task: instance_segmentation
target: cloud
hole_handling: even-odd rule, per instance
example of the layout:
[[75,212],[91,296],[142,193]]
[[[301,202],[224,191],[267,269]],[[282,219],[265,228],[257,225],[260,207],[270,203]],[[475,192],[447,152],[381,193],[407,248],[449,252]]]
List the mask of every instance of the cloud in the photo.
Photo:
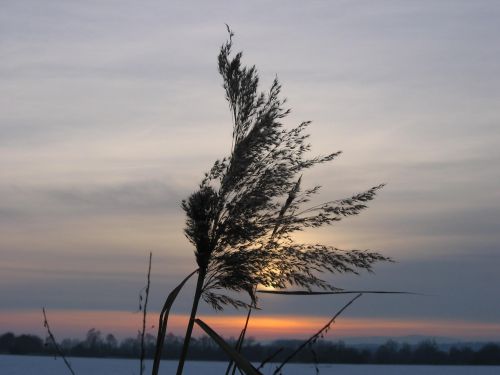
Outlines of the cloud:
[[168,184],[157,181],[147,181],[145,182],[137,182],[119,185],[103,187],[92,187],[87,189],[79,187],[46,191],[42,193],[48,200],[68,209],[72,210],[88,212],[89,210],[93,214],[117,214],[121,213],[136,214],[167,212],[177,211],[181,200],[185,194],[177,188]]
[[81,216],[132,215],[140,216],[146,214],[155,215],[160,213],[167,214],[178,211],[182,199],[186,194],[179,187],[158,181],[137,181],[128,183],[103,186],[94,185],[65,187],[60,186],[52,187],[30,187],[10,186],[1,188],[1,195],[9,198],[3,201],[4,207],[0,213],[5,214],[4,219],[22,215],[26,217],[33,215],[37,216],[44,215],[53,217],[59,215],[76,217]]

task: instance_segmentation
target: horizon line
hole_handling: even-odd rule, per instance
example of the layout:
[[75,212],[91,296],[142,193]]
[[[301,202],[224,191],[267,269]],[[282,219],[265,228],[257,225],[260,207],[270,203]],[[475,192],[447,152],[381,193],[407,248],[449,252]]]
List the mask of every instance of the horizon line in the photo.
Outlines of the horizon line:
[[[432,319],[349,317],[340,316],[333,325],[327,339],[334,340],[340,336],[344,338],[420,336],[443,337],[459,340],[500,340],[500,324],[475,321],[440,319]],[[140,329],[142,322],[142,312],[113,310],[47,309],[47,316],[53,330],[60,339],[69,335],[83,337],[89,329],[95,328],[104,333],[112,333],[119,337],[129,337]],[[267,341],[275,339],[303,339],[309,337],[329,320],[332,316],[282,315],[254,315],[249,323],[249,336],[261,341]],[[29,333],[33,334],[45,332],[41,309],[11,309],[0,311],[0,331],[18,333]],[[199,317],[208,323],[212,328],[225,337],[238,337],[246,316],[234,314],[221,315],[200,314]],[[168,331],[176,335],[183,335],[188,319],[188,314],[170,314]],[[147,316],[147,333],[156,335],[159,313],[153,312]]]

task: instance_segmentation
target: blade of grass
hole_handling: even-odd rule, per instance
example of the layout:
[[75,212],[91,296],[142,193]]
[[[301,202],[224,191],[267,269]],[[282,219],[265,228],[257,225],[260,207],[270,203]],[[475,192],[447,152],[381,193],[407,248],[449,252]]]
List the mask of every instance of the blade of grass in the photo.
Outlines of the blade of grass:
[[176,288],[171,291],[166,300],[160,314],[156,346],[152,372],[152,375],[156,375],[158,374],[162,351],[167,328],[168,319],[170,310],[177,296],[184,285],[198,270],[197,268],[183,280]]
[[245,358],[240,354],[230,345],[226,342],[213,330],[205,323],[200,319],[195,319],[195,321],[214,341],[218,344],[220,348],[224,350],[236,364],[245,374],[250,375],[262,375],[258,370],[254,368],[252,364]]
[[300,346],[285,359],[281,365],[277,367],[273,374],[274,375],[279,374],[282,368],[297,354],[302,350],[309,344],[315,342],[324,332],[328,330],[330,326],[334,323],[336,318],[356,300],[362,296],[362,293],[360,293],[352,299],[337,312],[327,324],[326,324],[317,332],[308,339],[303,342]]

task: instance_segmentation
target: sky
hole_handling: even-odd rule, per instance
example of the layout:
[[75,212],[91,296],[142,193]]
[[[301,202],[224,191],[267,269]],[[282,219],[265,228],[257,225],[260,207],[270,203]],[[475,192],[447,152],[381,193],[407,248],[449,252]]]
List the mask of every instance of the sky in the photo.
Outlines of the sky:
[[[255,2],[233,1],[190,2],[172,1],[30,1],[2,2],[0,31],[0,332],[43,332],[41,306],[45,306],[56,334],[79,336],[92,327],[119,334],[135,334],[139,326],[138,294],[145,284],[149,250],[153,253],[150,305],[152,326],[167,294],[196,267],[192,248],[183,235],[184,216],[179,203],[192,192],[215,159],[225,156],[230,150],[232,125],[216,63],[217,52],[227,37],[225,22],[235,31],[235,49],[244,51],[244,63],[257,66],[263,92],[277,75],[293,112],[284,122],[288,128],[310,119],[312,155],[342,150],[342,157],[304,174],[304,186],[323,185],[318,200],[338,199],[382,183],[388,183],[367,211],[327,228],[301,233],[300,239],[350,249],[372,249],[394,258],[397,263],[377,265],[374,274],[325,276],[335,285],[347,289],[412,291],[424,295],[364,295],[343,314],[329,338],[359,336],[437,335],[462,339],[500,340],[500,224],[500,23],[500,4],[495,1],[295,1]],[[291,297],[263,295],[250,334],[257,338],[305,337],[329,319],[350,297]],[[202,305],[200,314],[226,335],[237,335],[244,312],[230,309],[218,314]],[[176,301],[173,331],[181,334],[194,287],[189,284]]]

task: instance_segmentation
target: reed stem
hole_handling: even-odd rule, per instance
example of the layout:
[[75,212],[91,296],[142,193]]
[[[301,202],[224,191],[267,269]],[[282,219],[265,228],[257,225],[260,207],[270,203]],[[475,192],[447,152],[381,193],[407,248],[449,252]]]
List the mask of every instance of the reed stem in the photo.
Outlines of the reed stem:
[[206,269],[199,269],[197,284],[190,317],[188,324],[180,357],[176,374],[178,375],[182,375],[184,365],[187,355],[194,325],[199,302],[202,294],[203,285],[206,273]]

